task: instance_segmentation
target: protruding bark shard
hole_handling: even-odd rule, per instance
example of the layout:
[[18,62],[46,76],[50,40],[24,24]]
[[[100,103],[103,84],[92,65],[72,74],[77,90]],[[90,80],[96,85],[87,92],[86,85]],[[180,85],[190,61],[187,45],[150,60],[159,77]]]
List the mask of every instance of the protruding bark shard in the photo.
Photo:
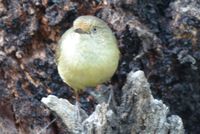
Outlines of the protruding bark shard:
[[170,109],[160,100],[154,99],[151,93],[149,84],[146,79],[143,71],[139,71],[135,72],[130,72],[127,78],[127,81],[122,90],[123,90],[122,98],[122,102],[120,106],[115,106],[114,110],[110,108],[108,104],[103,103],[97,105],[95,111],[89,116],[81,109],[80,120],[76,120],[74,116],[76,110],[76,106],[72,105],[66,100],[62,99],[58,99],[57,97],[50,95],[46,98],[43,98],[42,101],[45,104],[52,110],[56,112],[66,125],[70,132],[74,133],[95,134],[106,134],[121,133],[119,134],[130,133],[134,134],[136,133],[149,134],[153,133],[158,134],[184,134],[184,130],[183,125],[181,118],[176,115],[168,115]]

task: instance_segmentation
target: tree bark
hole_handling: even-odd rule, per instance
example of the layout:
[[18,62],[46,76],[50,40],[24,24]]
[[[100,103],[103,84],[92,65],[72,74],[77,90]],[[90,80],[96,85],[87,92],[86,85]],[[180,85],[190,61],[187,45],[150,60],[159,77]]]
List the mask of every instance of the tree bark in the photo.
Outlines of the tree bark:
[[139,134],[137,133],[144,134],[184,134],[184,129],[183,125],[182,120],[179,116],[175,115],[169,115],[169,108],[160,100],[153,98],[150,88],[149,84],[146,79],[143,71],[139,71],[135,72],[129,72],[126,83],[122,89],[122,101],[119,106],[115,105],[111,107],[108,103],[102,103],[97,105],[95,111],[91,115],[87,115],[84,110],[80,109],[80,114],[76,114],[77,112],[77,106],[70,104],[67,100],[51,95],[41,100],[42,102],[59,116],[67,127],[68,131],[74,134],[82,133],[85,134],[126,134]]

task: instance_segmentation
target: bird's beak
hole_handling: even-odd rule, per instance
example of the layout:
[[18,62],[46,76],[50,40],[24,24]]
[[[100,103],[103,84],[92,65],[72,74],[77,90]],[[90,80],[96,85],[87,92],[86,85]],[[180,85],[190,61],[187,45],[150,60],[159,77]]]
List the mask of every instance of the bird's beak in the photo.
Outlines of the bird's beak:
[[80,28],[75,29],[75,32],[81,34],[86,34],[88,33],[84,31]]
[[75,21],[73,25],[73,26],[75,30],[75,32],[79,33],[80,34],[89,34],[90,29],[90,25],[87,23],[80,21]]

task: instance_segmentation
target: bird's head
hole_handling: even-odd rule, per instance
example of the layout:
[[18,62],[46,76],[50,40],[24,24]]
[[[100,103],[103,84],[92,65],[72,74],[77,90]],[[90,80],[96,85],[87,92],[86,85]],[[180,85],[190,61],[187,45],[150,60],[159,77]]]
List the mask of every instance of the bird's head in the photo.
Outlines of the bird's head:
[[101,31],[105,29],[109,29],[106,23],[100,19],[96,17],[92,16],[88,16],[90,15],[86,16],[83,16],[79,17],[75,20],[73,24],[73,29],[74,27],[75,32],[82,34],[85,34],[98,33],[98,31]]

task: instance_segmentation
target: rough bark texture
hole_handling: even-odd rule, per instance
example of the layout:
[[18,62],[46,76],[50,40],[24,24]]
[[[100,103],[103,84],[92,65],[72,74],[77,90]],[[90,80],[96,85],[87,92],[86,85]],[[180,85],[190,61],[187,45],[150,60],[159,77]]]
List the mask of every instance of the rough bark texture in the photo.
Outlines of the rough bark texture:
[[[155,98],[163,101],[166,105],[170,107],[170,115],[179,115],[182,119],[186,133],[199,134],[200,130],[200,68],[200,0],[84,0],[0,0],[0,132],[11,134],[34,134],[40,131],[51,123],[56,117],[53,113],[40,102],[41,98],[50,95],[54,95],[60,98],[65,98],[74,104],[74,97],[73,92],[59,77],[54,60],[54,54],[57,42],[65,31],[72,26],[74,19],[81,15],[94,15],[106,21],[112,29],[116,36],[121,53],[121,60],[117,71],[109,83],[104,84],[105,88],[110,88],[114,90],[115,101],[117,106],[122,105],[122,87],[124,86],[127,75],[130,71],[143,70],[150,84],[152,93]],[[96,103],[86,91],[80,95],[80,106],[89,114],[93,113]],[[58,118],[56,121],[43,131],[43,134],[64,134],[68,132]],[[96,99],[98,103],[104,102],[108,98],[101,94],[101,97]],[[94,96],[99,92],[95,91]],[[113,110],[114,114],[117,111]]]
[[144,75],[144,71],[138,71],[134,73],[130,72],[128,75],[127,81],[122,90],[122,101],[119,106],[109,107],[109,104],[103,103],[97,105],[94,112],[89,116],[81,109],[80,114],[76,116],[77,111],[76,106],[71,104],[65,99],[60,99],[55,96],[50,95],[46,98],[42,98],[42,102],[46,105],[53,111],[57,113],[67,127],[70,133],[79,134],[81,133],[86,134],[127,134],[131,133],[134,134],[138,133],[143,134],[184,134],[184,130],[182,120],[179,116],[175,115],[169,115],[169,108],[160,100],[154,99],[151,93],[150,87],[148,82]]

